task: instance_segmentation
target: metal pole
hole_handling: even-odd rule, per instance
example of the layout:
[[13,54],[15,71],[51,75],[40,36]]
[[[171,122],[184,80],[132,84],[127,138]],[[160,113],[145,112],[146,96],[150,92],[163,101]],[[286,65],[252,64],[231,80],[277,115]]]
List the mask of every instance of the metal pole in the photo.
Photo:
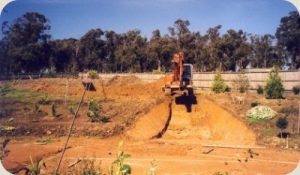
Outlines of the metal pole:
[[90,86],[90,83],[87,88],[86,86],[85,88],[81,98],[80,102],[75,113],[73,117],[72,123],[70,128],[69,131],[66,142],[65,143],[64,147],[62,151],[61,158],[60,156],[59,162],[55,171],[55,175],[58,175],[60,164],[61,166],[62,159],[64,155],[66,149],[71,135],[72,129],[74,125],[76,117],[78,114],[80,108],[82,104],[85,94],[88,88],[89,90]]

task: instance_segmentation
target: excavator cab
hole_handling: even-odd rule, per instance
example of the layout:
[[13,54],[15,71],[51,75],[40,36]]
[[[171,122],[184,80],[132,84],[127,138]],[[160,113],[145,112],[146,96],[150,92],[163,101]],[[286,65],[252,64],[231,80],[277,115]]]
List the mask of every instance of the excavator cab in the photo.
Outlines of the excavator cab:
[[192,85],[192,74],[193,68],[192,64],[184,64],[183,67],[182,81],[182,85],[180,86],[185,87],[189,85]]
[[171,75],[166,75],[165,78],[165,84],[163,88],[162,89],[165,93],[167,95],[172,95],[174,92],[179,91],[186,91],[185,94],[189,95],[193,93],[193,68],[192,64],[190,64],[184,63],[185,60],[183,52],[178,52],[173,55],[172,60],[172,70],[173,74]]

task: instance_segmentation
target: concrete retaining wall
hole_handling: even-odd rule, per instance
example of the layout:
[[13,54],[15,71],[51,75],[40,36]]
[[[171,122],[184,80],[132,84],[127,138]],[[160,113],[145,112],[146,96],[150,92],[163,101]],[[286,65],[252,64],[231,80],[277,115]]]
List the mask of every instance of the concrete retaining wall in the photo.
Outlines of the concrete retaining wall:
[[[157,80],[165,76],[165,74],[140,73],[123,73],[121,74],[117,73],[113,73],[111,74],[99,74],[100,77],[104,79],[109,79],[115,76],[135,76],[143,80],[148,82],[152,82]],[[279,72],[279,74],[281,78],[285,88],[285,90],[292,90],[293,86],[300,85],[300,72],[294,71],[281,71],[283,72]],[[206,89],[211,87],[214,77],[214,73],[212,72],[205,73],[201,72],[194,72],[193,77],[194,86],[198,87],[196,88],[201,88]],[[270,73],[266,71],[264,72],[249,72],[245,73],[249,80],[251,89],[256,89],[259,85],[264,86],[267,79],[268,79],[269,74]],[[232,86],[232,82],[237,78],[238,74],[239,73],[229,73],[223,72],[222,76],[226,83],[230,86]],[[83,74],[82,74],[78,76],[87,76]]]

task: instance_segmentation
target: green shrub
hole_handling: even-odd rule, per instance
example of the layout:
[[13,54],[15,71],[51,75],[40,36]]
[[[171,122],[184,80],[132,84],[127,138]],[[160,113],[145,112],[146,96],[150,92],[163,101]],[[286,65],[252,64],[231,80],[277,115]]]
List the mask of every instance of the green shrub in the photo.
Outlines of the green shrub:
[[280,135],[281,133],[281,139],[282,137],[282,131],[287,128],[288,124],[288,122],[287,117],[279,117],[276,122],[276,127],[280,129],[281,130]]
[[46,168],[46,165],[43,160],[38,160],[38,161],[34,163],[31,156],[30,157],[30,164],[28,166],[29,174],[32,175],[41,175],[41,170],[43,167]]
[[0,96],[4,96],[11,90],[10,85],[5,85],[2,87],[0,87]]
[[100,111],[97,104],[95,100],[92,99],[88,101],[88,110],[87,115],[90,119],[91,122],[108,122],[109,120],[108,118],[99,114],[100,112]]
[[50,101],[48,97],[48,96],[45,95],[39,98],[41,99],[38,100],[38,104],[46,105],[50,103]]
[[58,115],[57,114],[56,105],[54,102],[51,106],[51,113],[53,117],[57,117]]
[[230,87],[226,85],[225,92],[231,92],[231,87]]
[[95,158],[90,160],[81,160],[78,166],[76,166],[75,173],[73,174],[84,175],[102,175],[101,162],[97,163]]
[[123,142],[120,142],[119,145],[119,149],[116,160],[113,161],[109,170],[109,175],[127,175],[131,174],[131,166],[127,164],[124,163],[124,161],[130,157],[130,155],[125,153],[123,153],[125,152],[120,150],[123,145]]
[[212,86],[212,88],[211,88],[213,92],[218,93],[222,93],[226,91],[227,86],[224,81],[222,77],[220,72],[218,70],[215,74],[214,80]]
[[88,72],[88,78],[94,79],[98,79],[99,77],[99,75],[97,71],[95,70],[91,70],[89,71]]
[[264,92],[263,87],[260,85],[259,85],[256,91],[257,91],[257,94],[263,94]]
[[258,106],[254,107],[247,111],[246,116],[248,117],[248,121],[251,123],[253,123],[257,122],[271,119],[277,115],[277,113],[270,108],[266,106]]
[[294,86],[292,90],[294,91],[292,92],[296,95],[299,95],[300,91],[300,85],[296,85],[298,86]]
[[68,109],[70,113],[74,115],[75,113],[74,107],[71,105],[71,107],[70,105]]
[[284,88],[282,83],[281,79],[278,74],[278,69],[274,68],[270,71],[269,78],[267,81],[266,85],[264,89],[265,93],[265,97],[269,99],[278,99],[283,97]]
[[98,115],[99,110],[96,102],[94,102],[96,101],[92,99],[88,101],[88,109],[87,116],[90,118],[91,122],[95,122],[99,120],[97,119],[101,117]]
[[240,93],[244,93],[247,92],[250,86],[250,84],[248,78],[245,74],[246,73],[242,72],[238,74],[237,78],[233,81],[233,85],[234,89],[238,90]]
[[34,112],[37,113],[40,111],[40,107],[38,103],[35,103],[34,106]]

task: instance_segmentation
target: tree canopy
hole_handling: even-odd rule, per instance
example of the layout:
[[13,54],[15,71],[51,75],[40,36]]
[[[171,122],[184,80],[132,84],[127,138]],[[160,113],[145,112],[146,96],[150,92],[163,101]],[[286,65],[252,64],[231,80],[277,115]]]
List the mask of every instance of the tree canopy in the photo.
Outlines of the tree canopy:
[[220,29],[223,27],[219,25],[210,28],[204,33],[189,30],[190,23],[188,20],[178,19],[168,28],[169,32],[163,36],[158,29],[153,31],[152,36],[148,38],[141,35],[141,31],[137,29],[129,31],[125,33],[117,33],[114,31],[105,31],[99,28],[89,30],[80,39],[69,38],[52,40],[50,33],[50,22],[44,15],[34,12],[29,12],[14,20],[10,25],[7,21],[2,24],[2,30],[3,36],[0,42],[0,74],[29,73],[40,73],[49,69],[64,73],[76,73],[80,71],[93,69],[99,72],[135,72],[170,71],[171,67],[171,58],[174,53],[179,51],[183,51],[185,55],[185,61],[194,65],[195,71],[236,71],[250,67],[254,68],[287,67],[290,69],[296,69],[300,68],[300,18],[298,12],[292,12],[287,16],[282,18],[275,35],[267,34],[261,36],[245,32],[247,31],[230,29],[221,35]]

